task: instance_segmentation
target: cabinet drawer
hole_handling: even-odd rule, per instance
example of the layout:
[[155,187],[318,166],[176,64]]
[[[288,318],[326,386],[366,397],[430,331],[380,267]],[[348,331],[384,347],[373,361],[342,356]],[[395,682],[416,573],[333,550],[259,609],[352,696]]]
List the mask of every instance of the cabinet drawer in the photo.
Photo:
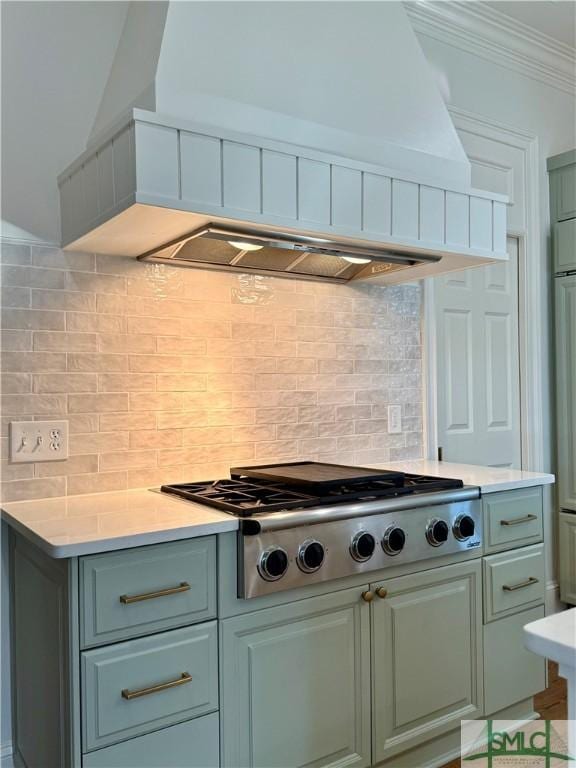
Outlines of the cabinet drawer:
[[216,616],[216,587],[215,536],[201,538],[84,557],[80,561],[80,586],[81,644],[83,648],[116,641],[209,619]]
[[544,602],[545,592],[545,562],[543,544],[484,558],[484,582],[485,598],[484,603],[485,621],[488,622],[521,609]]
[[486,551],[499,551],[542,541],[543,534],[542,511],[542,487],[522,489],[517,491],[507,491],[489,494],[483,497],[483,502],[486,536]]
[[219,768],[219,718],[217,712],[197,719],[182,723],[84,755],[82,762],[83,768],[184,768]]
[[96,749],[216,710],[218,706],[218,691],[217,634],[216,622],[175,630],[150,637],[130,641],[82,653],[83,744],[85,751]]
[[494,622],[484,627],[484,669],[485,691],[485,715],[491,715],[505,708],[534,695],[546,687],[545,659],[525,649],[523,641],[523,626],[544,616],[544,607],[541,606]]

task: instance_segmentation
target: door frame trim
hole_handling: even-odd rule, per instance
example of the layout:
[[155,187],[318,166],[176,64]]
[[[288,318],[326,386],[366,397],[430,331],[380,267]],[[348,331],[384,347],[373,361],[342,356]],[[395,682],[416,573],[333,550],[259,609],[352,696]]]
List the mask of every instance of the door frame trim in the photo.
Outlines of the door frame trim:
[[[544,363],[542,324],[547,286],[546,260],[540,258],[540,253],[547,253],[547,238],[540,226],[539,178],[538,167],[539,155],[538,138],[534,135],[455,107],[448,107],[456,128],[518,149],[523,152],[525,175],[525,202],[523,216],[526,226],[522,231],[508,230],[507,235],[518,239],[519,319],[521,464],[521,466],[536,471],[544,471],[544,448],[543,433],[544,415],[542,397],[547,367]],[[423,335],[424,415],[424,444],[427,457],[436,460],[438,447],[437,396],[437,356],[434,287],[433,279],[429,278],[423,281]]]

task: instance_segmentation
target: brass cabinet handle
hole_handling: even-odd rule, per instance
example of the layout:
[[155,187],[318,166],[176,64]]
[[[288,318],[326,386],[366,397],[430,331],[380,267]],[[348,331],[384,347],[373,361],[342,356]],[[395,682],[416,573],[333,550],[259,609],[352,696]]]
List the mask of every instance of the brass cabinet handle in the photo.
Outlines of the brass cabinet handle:
[[186,582],[181,582],[179,586],[167,588],[162,590],[134,595],[122,595],[118,598],[122,604],[130,604],[156,598],[181,593],[191,589],[190,584]]
[[362,592],[361,596],[364,601],[369,603],[370,602],[374,599],[374,594],[372,591],[368,590],[363,592]]
[[378,587],[376,590],[376,595],[380,598],[386,598],[387,594],[387,590],[383,587]]
[[500,523],[503,526],[511,526],[520,524],[538,519],[537,515],[529,514],[524,516],[508,520],[501,520]]
[[184,671],[179,678],[149,687],[135,690],[123,689],[121,693],[122,697],[127,700],[130,700],[183,685],[192,681],[192,676],[188,673]]
[[502,590],[510,592],[520,589],[528,587],[539,582],[539,579],[534,577],[530,577],[524,581],[517,584],[511,585],[503,585]]

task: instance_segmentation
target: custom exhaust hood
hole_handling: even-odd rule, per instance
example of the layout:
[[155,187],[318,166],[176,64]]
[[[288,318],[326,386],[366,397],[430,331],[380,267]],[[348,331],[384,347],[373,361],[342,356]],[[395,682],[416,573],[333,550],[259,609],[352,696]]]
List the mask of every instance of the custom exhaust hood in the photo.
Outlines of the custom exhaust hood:
[[366,279],[395,283],[506,259],[506,197],[470,187],[470,165],[401,2],[182,2],[131,2],[107,84],[86,151],[59,176],[63,244],[66,249],[133,256],[145,261],[345,282]]

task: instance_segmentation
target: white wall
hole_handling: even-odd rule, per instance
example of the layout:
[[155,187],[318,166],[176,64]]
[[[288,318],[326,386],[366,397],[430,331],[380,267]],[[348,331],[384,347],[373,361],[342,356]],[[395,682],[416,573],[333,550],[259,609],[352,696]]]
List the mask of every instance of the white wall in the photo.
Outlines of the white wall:
[[63,168],[85,149],[86,141],[97,111],[127,10],[128,2],[21,2],[9,0],[1,3],[2,179],[2,235],[55,243],[59,243],[60,233],[56,176]]

